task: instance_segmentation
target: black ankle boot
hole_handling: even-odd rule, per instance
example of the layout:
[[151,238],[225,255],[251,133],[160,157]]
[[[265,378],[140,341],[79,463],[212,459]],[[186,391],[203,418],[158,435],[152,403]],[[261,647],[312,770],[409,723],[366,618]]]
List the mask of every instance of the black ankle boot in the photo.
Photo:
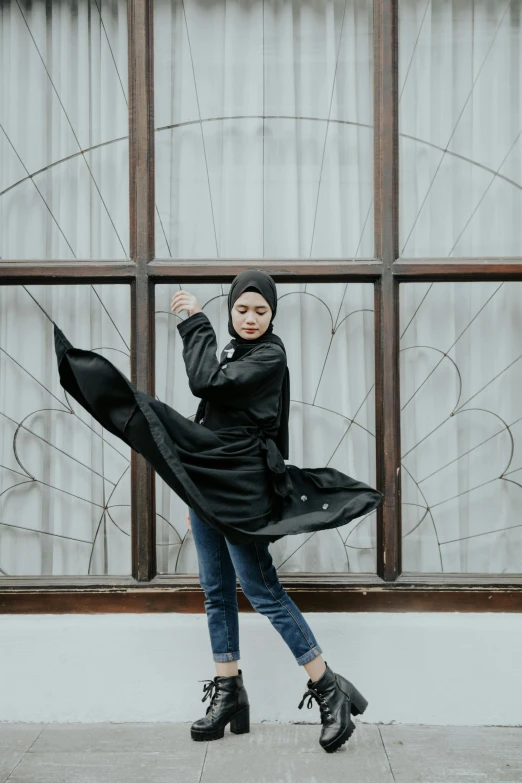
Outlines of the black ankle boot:
[[222,676],[217,676],[212,680],[199,680],[210,684],[203,686],[204,693],[203,702],[211,695],[211,700],[204,717],[191,724],[191,736],[193,740],[200,741],[216,740],[223,737],[225,727],[230,721],[230,729],[232,733],[239,734],[248,733],[250,729],[249,720],[249,703],[247,693],[243,684],[242,671],[240,668],[238,675],[228,677]]
[[368,703],[351,682],[345,679],[342,675],[334,673],[326,663],[326,670],[318,681],[314,683],[309,679],[307,685],[308,689],[298,706],[301,709],[307,696],[310,696],[307,707],[311,709],[313,698],[317,701],[320,709],[322,728],[319,743],[326,752],[333,752],[343,745],[349,738],[356,728],[350,716],[361,714],[365,711]]

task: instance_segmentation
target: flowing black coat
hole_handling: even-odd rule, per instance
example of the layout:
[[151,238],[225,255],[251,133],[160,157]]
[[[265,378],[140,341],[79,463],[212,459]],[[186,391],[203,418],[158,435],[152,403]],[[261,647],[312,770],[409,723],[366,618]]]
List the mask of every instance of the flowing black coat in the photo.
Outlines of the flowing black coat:
[[338,527],[373,510],[381,503],[382,493],[332,468],[303,469],[286,464],[277,445],[278,427],[282,412],[282,385],[286,367],[286,356],[283,348],[272,342],[261,343],[244,355],[234,360],[231,343],[224,349],[218,362],[216,335],[208,317],[200,311],[177,325],[183,341],[183,356],[192,393],[205,401],[203,421],[196,422],[186,418],[170,406],[139,390],[108,360],[94,352],[74,348],[59,328],[54,324],[55,345],[61,384],[99,423],[144,457],[162,478],[195,512],[200,519],[223,533],[231,543],[273,542],[285,535]]

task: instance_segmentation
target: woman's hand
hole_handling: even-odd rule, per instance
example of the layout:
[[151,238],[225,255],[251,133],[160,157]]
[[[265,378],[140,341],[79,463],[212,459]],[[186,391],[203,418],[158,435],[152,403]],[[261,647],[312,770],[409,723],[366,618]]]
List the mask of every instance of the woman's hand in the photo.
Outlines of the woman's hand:
[[186,515],[186,519],[187,525],[190,530],[192,530],[190,516],[189,511],[187,511]]
[[184,310],[188,312],[189,317],[197,312],[201,312],[202,309],[196,297],[185,290],[180,290],[173,296],[171,304],[171,311],[174,313],[178,313]]

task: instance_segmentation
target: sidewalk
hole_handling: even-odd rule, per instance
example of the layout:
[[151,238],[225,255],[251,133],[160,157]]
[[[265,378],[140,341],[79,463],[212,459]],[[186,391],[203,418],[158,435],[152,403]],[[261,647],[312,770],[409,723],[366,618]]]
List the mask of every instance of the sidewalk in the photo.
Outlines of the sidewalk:
[[357,728],[349,741],[333,754],[326,754],[318,744],[320,724],[252,724],[250,734],[234,736],[227,726],[223,739],[206,743],[192,742],[189,731],[190,723],[64,724],[0,724],[0,783],[102,783],[265,783],[401,783],[522,783],[522,728],[365,724],[356,719]]

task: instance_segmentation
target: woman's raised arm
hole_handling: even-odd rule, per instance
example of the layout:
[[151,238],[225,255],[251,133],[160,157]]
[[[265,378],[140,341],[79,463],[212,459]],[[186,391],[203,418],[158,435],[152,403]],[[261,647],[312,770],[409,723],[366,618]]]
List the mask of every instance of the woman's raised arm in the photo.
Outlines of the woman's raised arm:
[[284,352],[279,346],[272,343],[260,343],[246,356],[221,366],[217,358],[217,342],[215,332],[207,316],[202,312],[197,312],[176,326],[183,340],[183,355],[191,391],[194,395],[207,400],[242,408],[247,408],[254,397],[281,385],[286,367],[286,357]]

